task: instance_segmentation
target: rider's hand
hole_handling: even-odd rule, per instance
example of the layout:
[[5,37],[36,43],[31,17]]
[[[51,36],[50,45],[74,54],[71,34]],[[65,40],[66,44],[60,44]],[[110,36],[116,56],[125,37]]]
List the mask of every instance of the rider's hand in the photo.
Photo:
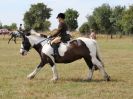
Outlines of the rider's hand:
[[48,39],[52,38],[52,35],[50,35],[46,38],[50,38]]

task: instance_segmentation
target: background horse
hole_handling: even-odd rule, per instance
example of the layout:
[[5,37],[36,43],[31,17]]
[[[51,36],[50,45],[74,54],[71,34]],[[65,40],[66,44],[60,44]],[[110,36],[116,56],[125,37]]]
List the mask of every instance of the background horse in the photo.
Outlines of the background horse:
[[21,33],[18,31],[14,31],[10,33],[11,38],[10,36],[8,43],[8,45],[13,38],[14,41],[16,45],[16,39],[17,37],[21,37]]
[[7,30],[9,29],[0,29],[0,35],[3,35],[3,40],[5,37],[5,35],[7,35],[11,32]]
[[110,80],[110,78],[106,72],[105,72],[101,58],[100,58],[98,49],[96,41],[92,39],[81,37],[71,41],[70,42],[66,44],[67,43],[61,43],[58,50],[61,57],[54,57],[53,54],[53,49],[50,44],[48,39],[47,36],[42,37],[33,35],[26,36],[24,35],[21,37],[23,38],[21,46],[20,53],[23,55],[27,55],[27,53],[32,47],[39,53],[41,60],[40,64],[38,65],[34,71],[27,76],[30,79],[34,78],[35,76],[45,64],[49,63],[52,68],[53,73],[53,77],[52,80],[57,80],[58,78],[58,74],[56,68],[56,63],[69,63],[79,59],[84,58],[84,59],[87,64],[89,68],[89,75],[88,80],[91,80],[92,78],[93,72],[95,68],[95,67],[99,67],[98,68],[102,74],[105,80],[108,81]]

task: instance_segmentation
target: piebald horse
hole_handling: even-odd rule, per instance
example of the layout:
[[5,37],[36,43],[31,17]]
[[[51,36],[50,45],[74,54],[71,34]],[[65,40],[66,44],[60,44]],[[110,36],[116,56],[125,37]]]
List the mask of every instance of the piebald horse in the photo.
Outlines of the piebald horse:
[[58,49],[61,57],[58,57],[54,58],[53,54],[53,48],[51,47],[49,37],[48,39],[46,35],[44,35],[44,37],[28,34],[30,35],[23,35],[22,38],[22,42],[20,50],[20,54],[25,55],[27,55],[27,52],[32,48],[33,48],[39,53],[41,60],[40,64],[36,67],[34,71],[27,76],[28,79],[31,79],[35,77],[35,76],[41,69],[45,64],[49,63],[52,69],[53,74],[53,78],[50,80],[56,80],[58,79],[58,75],[56,67],[56,63],[69,63],[82,58],[84,59],[89,68],[89,73],[88,80],[91,80],[93,75],[93,72],[95,69],[96,66],[100,71],[106,81],[108,81],[110,80],[110,76],[106,73],[101,59],[99,55],[99,53],[97,43],[95,40],[83,37],[80,37],[74,40],[70,41],[67,43],[61,43]]
[[16,43],[16,39],[17,37],[21,38],[21,34],[23,34],[18,31],[14,31],[10,33],[10,37],[11,36],[8,41],[8,45],[13,38],[15,45]]

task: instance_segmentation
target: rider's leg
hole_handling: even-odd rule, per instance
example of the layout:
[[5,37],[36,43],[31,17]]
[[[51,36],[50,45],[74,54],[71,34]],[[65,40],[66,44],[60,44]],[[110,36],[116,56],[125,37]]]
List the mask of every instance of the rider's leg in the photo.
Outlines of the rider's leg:
[[54,50],[54,56],[59,56],[58,48],[59,46],[60,40],[61,38],[60,37],[56,37],[55,39],[51,41],[51,44]]

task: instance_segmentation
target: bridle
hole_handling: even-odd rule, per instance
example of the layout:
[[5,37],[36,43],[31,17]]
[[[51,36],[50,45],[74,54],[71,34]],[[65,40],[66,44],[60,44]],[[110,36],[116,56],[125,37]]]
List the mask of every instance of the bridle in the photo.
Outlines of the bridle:
[[[30,47],[28,51],[21,47],[20,49],[24,50],[22,51],[27,51],[27,52],[32,48],[37,45],[42,43],[43,42],[47,40],[47,43],[50,43],[48,41],[52,40],[50,39],[52,38],[45,38],[45,39],[41,41],[36,44],[34,44],[34,45]],[[43,46],[46,44],[42,45]]]
[[51,38],[47,38],[45,39],[34,45],[34,46],[40,44],[45,41],[47,40],[47,44],[49,40],[50,42]]

